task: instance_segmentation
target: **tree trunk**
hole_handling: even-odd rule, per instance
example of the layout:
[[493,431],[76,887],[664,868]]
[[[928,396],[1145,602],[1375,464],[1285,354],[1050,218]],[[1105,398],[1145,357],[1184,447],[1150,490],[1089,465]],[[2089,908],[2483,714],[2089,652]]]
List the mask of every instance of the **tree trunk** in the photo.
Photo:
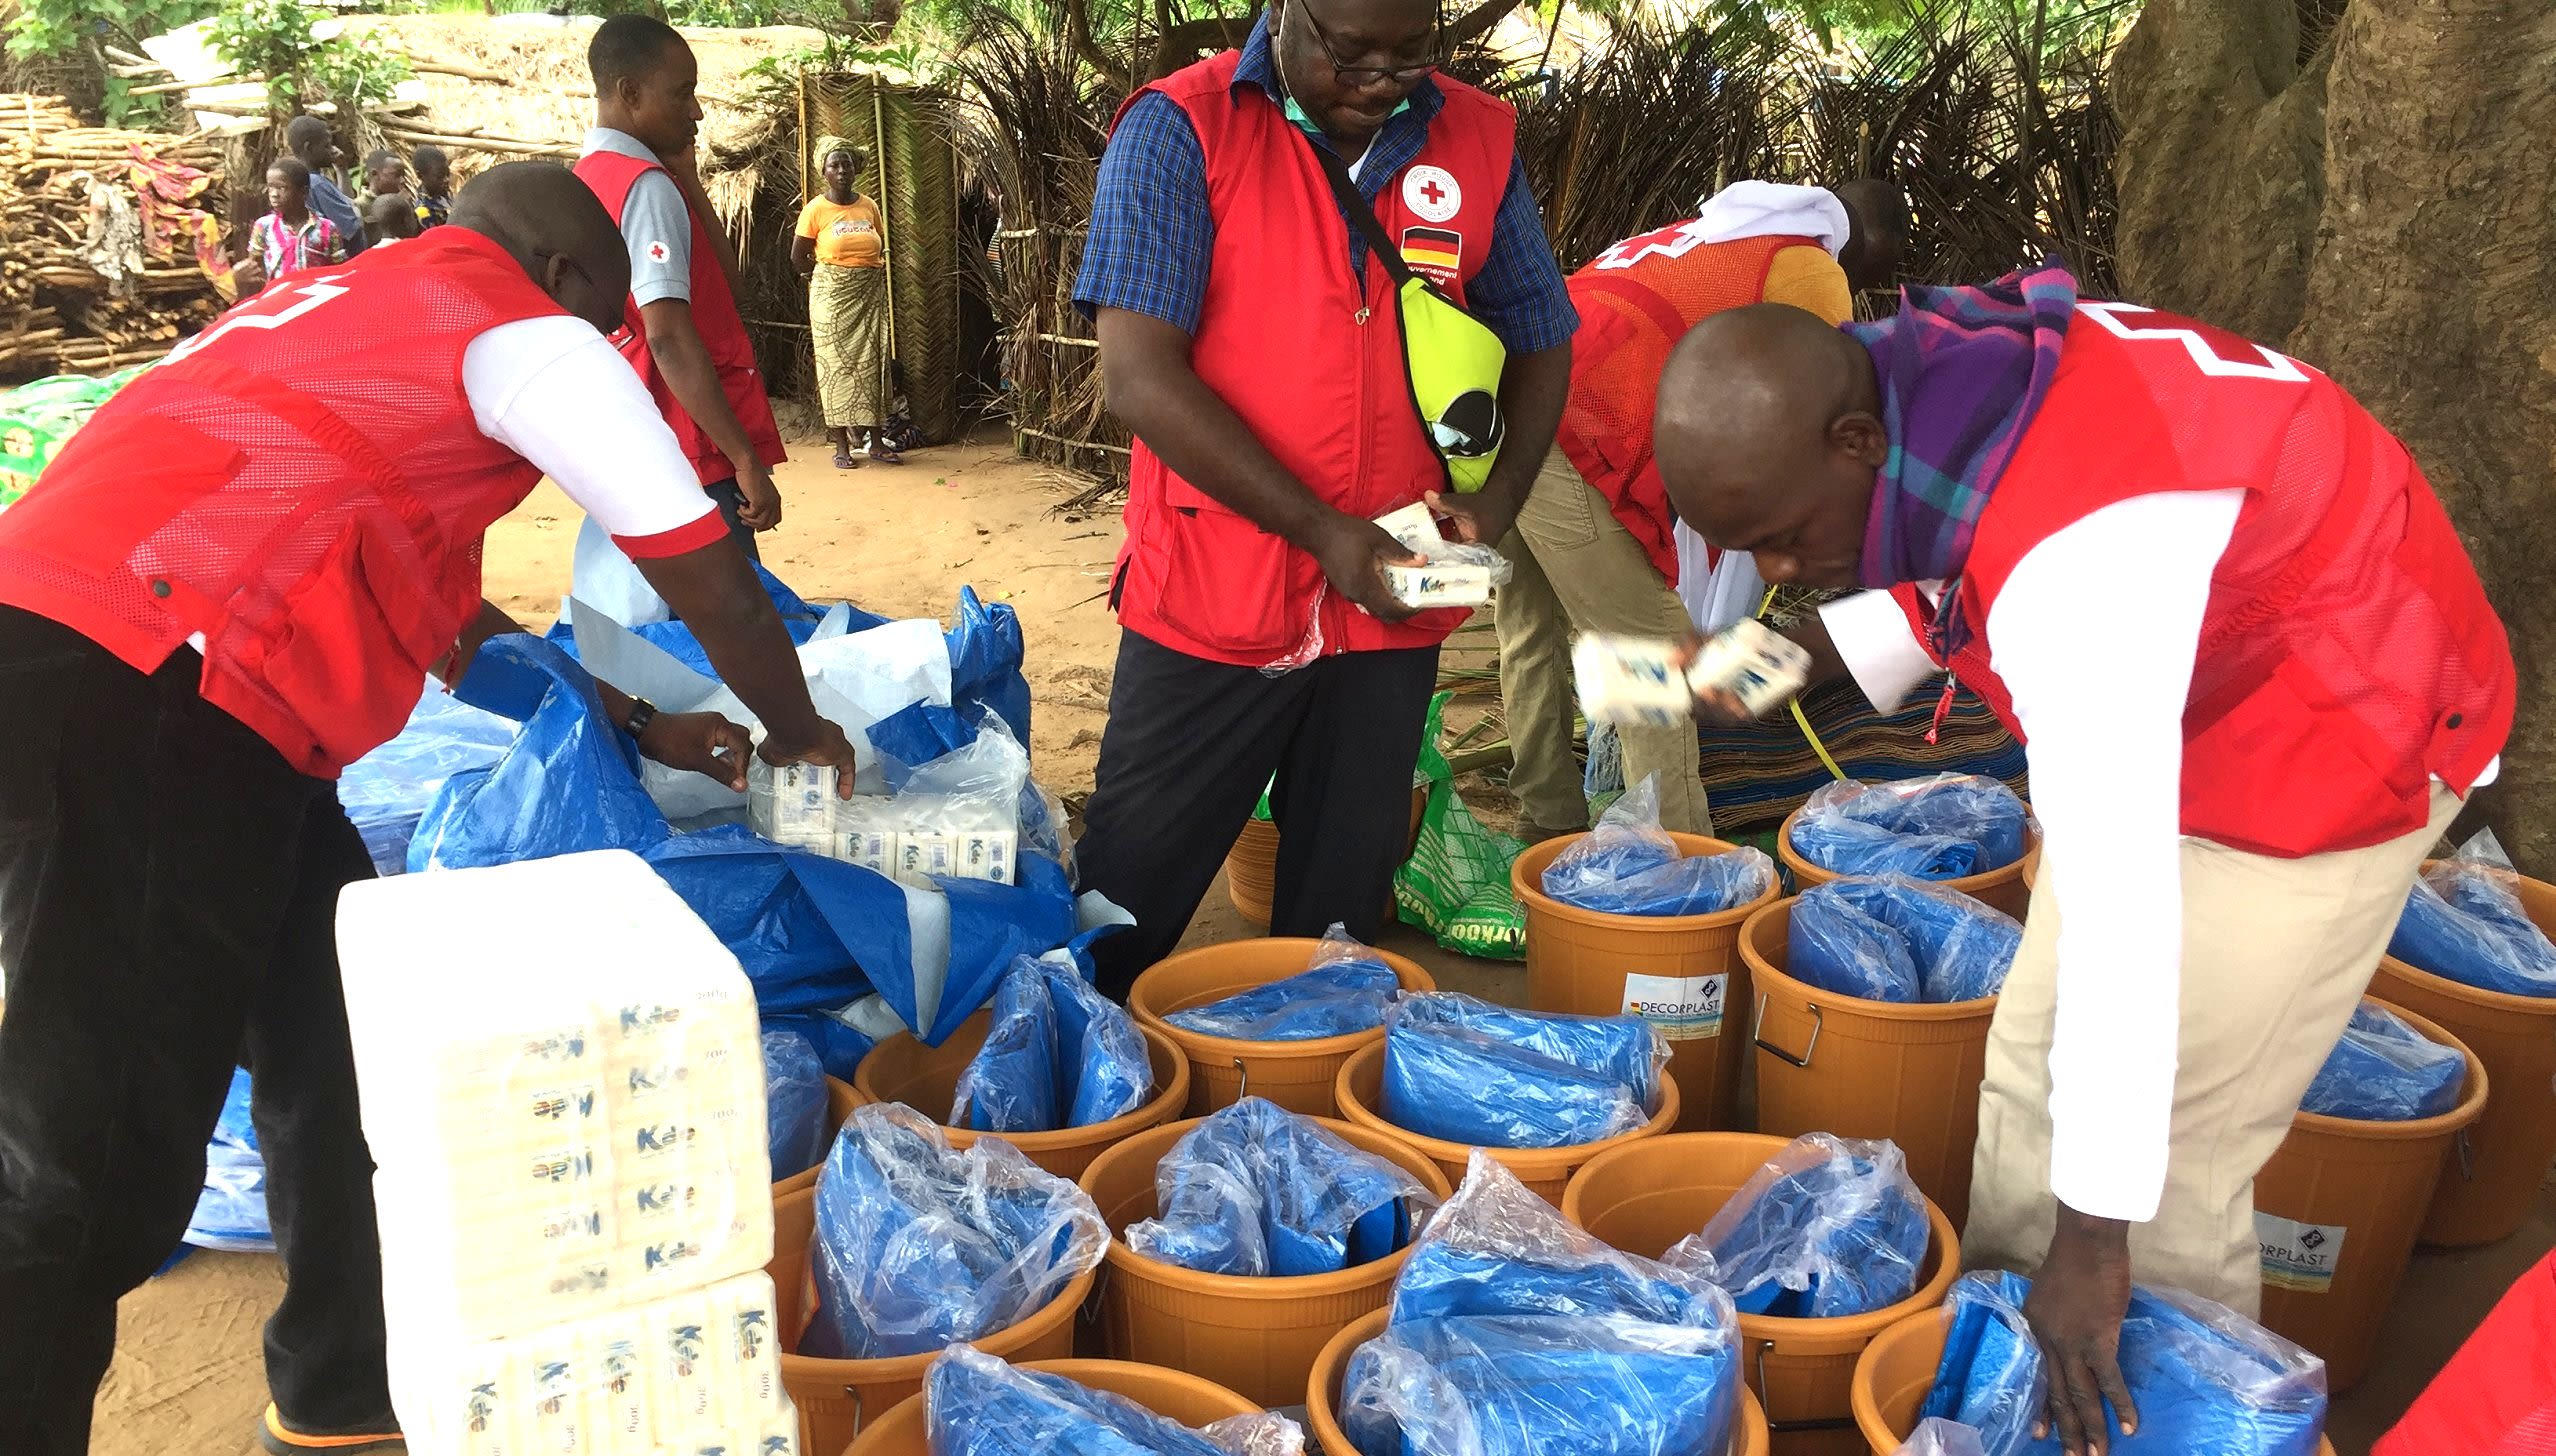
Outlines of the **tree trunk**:
[[2355,0],[2303,64],[2295,0],[2152,0],[2115,65],[2125,135],[2120,160],[2120,268],[2129,296],[2245,331],[2328,371],[2406,443],[2451,512],[2512,638],[2520,683],[2519,714],[2498,782],[2480,806],[2524,871],[2556,875],[2556,521],[2548,482],[2556,460],[2556,203],[2556,72],[2556,6],[2513,0]]

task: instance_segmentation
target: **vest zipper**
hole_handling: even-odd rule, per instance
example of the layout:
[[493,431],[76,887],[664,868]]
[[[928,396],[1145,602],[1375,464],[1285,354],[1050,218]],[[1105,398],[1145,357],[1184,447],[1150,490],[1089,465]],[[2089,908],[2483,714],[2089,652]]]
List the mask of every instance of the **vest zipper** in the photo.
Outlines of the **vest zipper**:
[[[1372,345],[1366,330],[1374,312],[1372,304],[1362,304],[1353,315],[1353,323],[1360,330],[1356,394],[1359,423],[1350,484],[1353,498],[1359,482],[1363,481],[1372,447],[1372,411],[1369,404],[1369,361]],[[1352,620],[1349,615],[1350,608],[1344,606],[1339,618],[1340,630],[1332,634],[1329,650],[1332,654],[1346,653],[1345,637]]]

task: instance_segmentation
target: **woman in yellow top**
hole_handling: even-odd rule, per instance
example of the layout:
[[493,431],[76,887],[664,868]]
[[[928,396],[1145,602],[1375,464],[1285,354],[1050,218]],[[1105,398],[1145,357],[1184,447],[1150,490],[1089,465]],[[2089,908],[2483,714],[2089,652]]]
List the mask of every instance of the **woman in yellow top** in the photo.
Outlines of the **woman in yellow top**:
[[793,262],[810,280],[809,312],[823,412],[838,469],[855,468],[855,431],[867,437],[867,453],[873,461],[898,465],[902,458],[886,441],[890,306],[886,272],[887,249],[878,205],[854,188],[866,159],[847,139],[827,135],[818,144],[825,193],[807,202],[800,216],[793,245]]

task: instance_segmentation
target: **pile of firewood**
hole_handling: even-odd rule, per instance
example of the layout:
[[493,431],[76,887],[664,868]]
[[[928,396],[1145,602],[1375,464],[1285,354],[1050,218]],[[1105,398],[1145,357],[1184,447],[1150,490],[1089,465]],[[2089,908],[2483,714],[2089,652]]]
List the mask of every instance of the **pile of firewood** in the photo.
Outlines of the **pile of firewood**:
[[[85,127],[60,97],[0,94],[0,378],[26,378],[58,372],[98,373],[159,357],[225,306],[215,282],[199,264],[186,229],[169,225],[195,211],[224,219],[224,146],[217,138]],[[92,185],[115,191],[135,214],[158,218],[161,228],[143,227],[139,269],[122,278],[110,277],[88,256],[94,232]],[[136,148],[152,159],[209,174],[214,181],[193,199],[145,198],[148,177],[137,163]]]

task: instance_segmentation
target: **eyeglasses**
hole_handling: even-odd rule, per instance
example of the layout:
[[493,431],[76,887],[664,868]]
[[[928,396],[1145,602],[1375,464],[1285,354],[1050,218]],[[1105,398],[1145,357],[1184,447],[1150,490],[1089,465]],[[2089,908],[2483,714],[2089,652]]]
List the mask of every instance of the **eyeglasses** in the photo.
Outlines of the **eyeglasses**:
[[599,287],[593,276],[576,257],[563,251],[544,249],[534,249],[531,254],[537,263],[555,259],[563,263],[591,288]]
[[[1298,0],[1291,8],[1302,15],[1337,79],[1344,86],[1354,88],[1383,83],[1406,85],[1429,76],[1442,66],[1445,58],[1442,50],[1426,60],[1406,65],[1385,67],[1348,65],[1342,61],[1328,33],[1303,0]],[[1443,20],[1432,29],[1433,40],[1443,35]]]

